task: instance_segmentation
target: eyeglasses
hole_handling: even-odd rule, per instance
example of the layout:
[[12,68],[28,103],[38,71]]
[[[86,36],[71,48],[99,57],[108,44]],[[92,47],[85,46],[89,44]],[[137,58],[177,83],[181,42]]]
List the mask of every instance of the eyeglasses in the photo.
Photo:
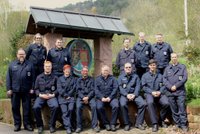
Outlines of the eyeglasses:
[[132,68],[130,67],[124,67],[127,68]]

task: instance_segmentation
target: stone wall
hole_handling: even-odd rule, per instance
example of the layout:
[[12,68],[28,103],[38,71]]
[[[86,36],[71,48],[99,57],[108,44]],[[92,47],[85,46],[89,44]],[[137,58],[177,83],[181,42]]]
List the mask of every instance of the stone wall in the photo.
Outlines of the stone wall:
[[[0,122],[8,123],[9,124],[13,124],[13,119],[11,109],[11,104],[10,99],[1,99],[0,102]],[[187,109],[189,124],[190,128],[195,129],[199,129],[200,127],[200,107],[195,108],[189,107],[187,107]],[[84,122],[83,126],[86,127],[90,127],[91,119],[91,113],[88,106],[83,111],[83,122]],[[135,117],[137,116],[136,111],[137,113],[136,106],[137,105],[129,104],[129,113],[130,119],[133,124],[135,123]],[[43,120],[46,128],[47,126],[48,128],[48,122],[50,115],[49,115],[50,113],[48,107],[46,107],[42,110]],[[151,125],[147,109],[146,111],[145,116],[145,121],[149,127]],[[106,110],[109,117],[111,116],[111,108],[109,107],[107,107]],[[123,124],[123,120],[119,114],[119,116],[118,125]],[[61,125],[58,120],[56,124],[58,128]],[[168,121],[171,122],[171,118],[169,117],[168,116]],[[75,122],[75,116],[73,122],[74,124]]]
[[188,119],[189,123],[189,127],[193,129],[200,129],[200,107],[187,107]]

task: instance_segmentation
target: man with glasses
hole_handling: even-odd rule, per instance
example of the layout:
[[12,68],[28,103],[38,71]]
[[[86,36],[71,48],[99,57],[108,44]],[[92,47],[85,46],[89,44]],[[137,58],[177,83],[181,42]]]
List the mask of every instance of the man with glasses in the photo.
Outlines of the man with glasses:
[[144,119],[145,110],[146,104],[144,100],[139,94],[140,88],[141,88],[140,84],[140,80],[138,76],[134,73],[132,73],[132,68],[131,63],[125,63],[124,68],[125,73],[120,75],[118,79],[119,88],[120,92],[120,98],[119,103],[120,101],[120,106],[124,122],[125,126],[124,130],[126,131],[130,130],[130,122],[128,112],[128,102],[132,102],[136,103],[138,109],[137,116],[136,120],[135,127],[141,130],[143,130],[145,129],[143,125]]
[[20,112],[20,105],[22,104],[23,112],[23,121],[24,129],[29,131],[33,131],[33,129],[30,125],[30,121],[29,117],[30,113],[30,94],[33,94],[33,89],[35,77],[34,71],[33,64],[25,59],[26,57],[25,51],[21,48],[17,50],[17,60],[14,61],[9,64],[6,80],[7,93],[8,97],[11,97],[12,110],[14,121],[14,127],[15,125],[14,131],[20,131],[21,129],[21,122],[22,118]]

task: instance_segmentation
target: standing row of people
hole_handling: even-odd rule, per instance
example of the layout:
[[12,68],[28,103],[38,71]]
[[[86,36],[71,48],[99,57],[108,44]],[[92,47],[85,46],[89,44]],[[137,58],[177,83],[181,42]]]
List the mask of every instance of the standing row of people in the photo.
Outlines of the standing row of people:
[[123,44],[124,48],[118,53],[116,60],[116,64],[122,74],[124,72],[123,67],[126,62],[130,62],[131,63],[133,67],[133,71],[137,71],[136,72],[140,78],[141,78],[144,73],[148,71],[148,61],[151,59],[155,59],[157,62],[158,70],[162,75],[164,71],[164,70],[168,65],[171,59],[170,58],[170,54],[174,52],[173,51],[171,45],[163,41],[163,35],[161,34],[157,34],[155,35],[156,39],[156,43],[152,45],[147,41],[145,39],[145,33],[141,32],[139,34],[139,41],[135,43],[135,44],[132,49],[130,46],[131,41],[129,38],[125,38],[123,42]]

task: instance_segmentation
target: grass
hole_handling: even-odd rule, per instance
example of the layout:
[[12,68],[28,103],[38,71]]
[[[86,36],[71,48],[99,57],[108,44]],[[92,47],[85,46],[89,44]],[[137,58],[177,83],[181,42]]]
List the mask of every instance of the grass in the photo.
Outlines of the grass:
[[200,98],[196,98],[198,99],[193,99],[186,105],[193,107],[199,107],[200,105]]
[[0,99],[6,98],[7,97],[6,94],[6,76],[7,68],[8,64],[6,63],[1,63],[0,70],[1,70],[0,73]]

